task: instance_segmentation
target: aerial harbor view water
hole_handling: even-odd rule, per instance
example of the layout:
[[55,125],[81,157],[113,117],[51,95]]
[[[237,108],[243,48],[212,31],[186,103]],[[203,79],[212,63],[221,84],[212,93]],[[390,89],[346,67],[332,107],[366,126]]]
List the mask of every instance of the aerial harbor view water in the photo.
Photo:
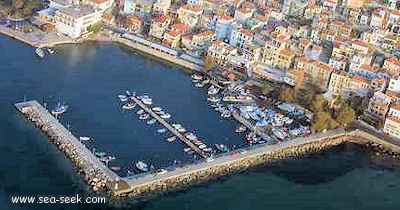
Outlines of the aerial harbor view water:
[[[1,196],[3,209],[93,209],[119,208],[160,209],[231,209],[242,208],[261,209],[267,205],[273,208],[330,209],[398,209],[400,204],[397,198],[400,180],[400,120],[399,1],[318,1],[300,2],[204,0],[173,1],[169,0],[146,1],[136,0],[87,0],[79,2],[64,0],[39,1],[5,0],[0,2],[0,50],[2,132],[1,155],[2,185]],[[65,202],[74,196],[83,196],[84,202]]]

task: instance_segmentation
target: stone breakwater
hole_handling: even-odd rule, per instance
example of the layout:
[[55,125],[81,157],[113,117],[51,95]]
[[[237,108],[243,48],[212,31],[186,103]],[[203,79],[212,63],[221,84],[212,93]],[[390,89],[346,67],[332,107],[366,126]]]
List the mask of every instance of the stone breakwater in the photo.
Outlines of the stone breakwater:
[[253,167],[280,160],[290,158],[298,157],[308,153],[313,153],[347,142],[350,137],[346,135],[341,135],[334,138],[328,138],[310,143],[305,143],[300,145],[288,147],[274,151],[265,153],[250,157],[244,158],[240,158],[236,160],[213,166],[207,167],[188,173],[162,180],[135,187],[133,186],[130,193],[126,196],[133,197],[137,197],[148,194],[155,193],[164,192],[169,190],[176,189],[183,186],[187,186],[214,179],[221,176],[230,174],[248,169]]
[[36,101],[30,101],[15,104],[15,107],[47,135],[52,142],[75,164],[83,178],[93,191],[105,192],[112,197],[122,197],[137,198],[141,196],[168,191],[210,180],[225,175],[230,174],[268,163],[288,158],[294,158],[299,157],[305,154],[316,152],[348,142],[366,145],[371,145],[382,150],[396,158],[399,158],[400,148],[397,144],[381,139],[363,131],[357,130],[347,132],[341,129],[337,130],[333,130],[326,133],[313,135],[307,138],[298,138],[287,141],[280,144],[270,145],[261,145],[246,150],[246,153],[231,153],[231,155],[223,155],[210,162],[205,161],[189,165],[164,173],[152,173],[135,178],[128,177],[122,178],[109,169],[96,157],[55,118]]
[[15,105],[26,117],[30,121],[37,127],[41,129],[48,137],[51,142],[57,146],[59,150],[63,152],[67,158],[71,160],[77,168],[83,179],[94,192],[109,192],[108,188],[111,183],[119,183],[122,188],[124,185],[116,174],[107,168],[82,144],[49,113],[39,104],[35,101],[30,101],[21,103]]

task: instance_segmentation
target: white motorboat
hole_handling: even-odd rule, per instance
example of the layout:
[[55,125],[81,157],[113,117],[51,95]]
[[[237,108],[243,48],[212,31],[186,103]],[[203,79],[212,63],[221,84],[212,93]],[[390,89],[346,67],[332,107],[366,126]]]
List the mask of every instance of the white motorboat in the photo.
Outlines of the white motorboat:
[[162,129],[158,129],[157,132],[160,133],[165,133],[167,130],[164,128],[160,128]]
[[140,110],[135,113],[139,115],[146,113],[145,112],[143,109],[140,109]]
[[187,131],[184,127],[179,128],[178,129],[177,128],[178,132],[183,133]]
[[144,172],[146,172],[150,169],[148,169],[148,165],[145,163],[141,161],[139,161],[135,164],[136,168],[138,168],[140,170]]
[[127,104],[123,104],[122,107],[123,109],[128,110],[132,109],[136,107],[136,104],[132,103],[125,103]]
[[197,73],[194,74],[190,77],[194,80],[202,80],[203,78],[203,76],[199,74],[195,74]]
[[156,112],[162,111],[162,108],[160,107],[153,107],[152,110]]
[[220,102],[221,100],[222,99],[212,96],[206,99],[209,100],[207,101],[214,103]]
[[168,138],[167,137],[166,141],[171,143],[172,142],[176,140],[178,138],[176,136],[172,136]]
[[152,119],[148,121],[147,120],[146,124],[151,124],[149,125],[156,123],[156,120],[154,119]]
[[83,136],[79,137],[79,140],[82,141],[87,141],[91,140],[91,137],[86,136]]
[[210,83],[210,79],[206,79],[201,82],[201,83],[205,85],[209,84]]
[[201,88],[205,86],[206,85],[200,82],[196,83],[195,82],[195,87]]
[[211,86],[208,90],[208,94],[210,95],[214,95],[218,93],[219,91],[219,89],[214,86]]
[[171,115],[167,113],[163,114],[159,116],[164,119],[168,119],[171,118]]

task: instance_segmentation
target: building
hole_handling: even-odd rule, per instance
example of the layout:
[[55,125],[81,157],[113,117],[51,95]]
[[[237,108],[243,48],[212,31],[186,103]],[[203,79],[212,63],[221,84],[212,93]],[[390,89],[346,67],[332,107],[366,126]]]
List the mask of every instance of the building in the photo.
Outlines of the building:
[[306,64],[304,69],[305,77],[306,78],[311,82],[321,87],[322,88],[326,88],[328,85],[329,80],[330,76],[334,69],[333,67],[329,65],[318,60],[314,61]]
[[167,15],[169,10],[171,6],[171,0],[157,0],[153,5],[153,13],[158,14]]
[[394,77],[399,77],[400,75],[400,60],[395,57],[390,57],[392,58],[389,58],[384,61],[383,70],[391,76]]
[[101,21],[102,13],[99,11],[95,10],[90,6],[74,6],[70,7],[64,8],[55,12],[56,26],[57,31],[68,36],[73,38],[77,38],[86,33],[90,31],[90,27],[100,22]]
[[393,77],[391,78],[390,78],[387,90],[390,91],[398,93],[400,93],[400,77]]
[[178,16],[178,20],[182,23],[192,28],[194,28],[197,26],[200,21],[201,15],[203,13],[203,9],[200,7],[192,7],[188,5],[183,5],[177,10]]
[[147,13],[148,14],[152,12],[153,4],[153,0],[124,0],[123,13],[124,14],[129,14],[138,13],[143,14]]
[[243,29],[235,29],[237,30],[233,30],[231,34],[229,44],[240,49],[243,48],[244,44],[247,43],[251,42],[253,40],[254,36],[249,30]]
[[208,52],[207,54],[208,58],[213,60],[222,66],[228,66],[229,64],[228,59],[232,56],[236,56],[238,51],[237,50],[236,48],[230,46],[226,43],[219,40],[215,40],[217,41],[212,42],[211,46],[208,48]]
[[136,33],[141,33],[143,29],[144,22],[143,19],[135,15],[129,15],[125,18],[129,18],[131,24],[131,28],[128,29]]
[[400,107],[399,105],[395,105],[390,108],[387,118],[386,118],[383,130],[385,134],[398,138],[400,138]]
[[82,5],[83,4],[86,4],[91,6],[96,9],[103,10],[103,11],[106,10],[112,6],[114,2],[114,0],[81,0]]
[[181,34],[178,33],[173,31],[168,31],[164,33],[162,43],[173,49],[178,48],[180,43]]
[[161,15],[162,16],[158,16],[152,19],[152,23],[150,27],[149,35],[156,38],[160,39],[164,38],[163,37],[164,32],[166,32],[170,23],[170,18],[169,16]]
[[391,102],[391,99],[383,93],[378,91],[379,92],[375,92],[372,98],[370,99],[367,110],[367,113],[379,120],[383,121],[384,120],[389,109],[389,106]]

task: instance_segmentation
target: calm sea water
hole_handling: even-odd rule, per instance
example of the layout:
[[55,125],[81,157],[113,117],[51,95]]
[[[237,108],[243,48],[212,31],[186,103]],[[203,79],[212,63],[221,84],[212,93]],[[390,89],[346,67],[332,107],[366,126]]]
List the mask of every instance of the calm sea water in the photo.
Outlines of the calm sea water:
[[[8,38],[0,37],[0,137],[0,209],[86,209],[94,206],[76,205],[18,205],[10,203],[10,195],[72,195],[76,193],[87,194],[85,187],[73,171],[73,167],[39,130],[26,122],[12,107],[12,103],[19,101],[25,97],[54,104],[58,99],[67,102],[70,106],[69,112],[61,119],[65,124],[69,124],[76,135],[89,135],[95,138],[93,146],[100,150],[113,153],[117,158],[115,164],[128,168],[135,160],[147,160],[158,166],[169,166],[174,159],[185,161],[189,158],[182,153],[183,145],[177,142],[171,144],[163,141],[168,135],[156,134],[157,125],[149,126],[138,120],[136,113],[120,110],[116,95],[127,88],[153,96],[156,105],[164,107],[173,117],[175,121],[183,124],[210,145],[218,143],[242,144],[242,138],[234,133],[236,122],[229,120],[221,120],[218,114],[206,105],[206,93],[192,86],[189,73],[150,58],[137,54],[130,50],[116,45],[100,45],[93,43],[57,47],[57,55],[40,60],[34,56],[33,49]],[[322,153],[313,155],[297,160],[288,160],[266,166],[256,170],[235,175],[190,189],[160,197],[153,197],[144,201],[136,202],[128,201],[118,205],[142,209],[334,209],[400,209],[400,176],[398,172],[381,167],[371,162],[370,156],[354,145],[346,145]],[[108,208],[108,205],[99,205],[95,208]]]

